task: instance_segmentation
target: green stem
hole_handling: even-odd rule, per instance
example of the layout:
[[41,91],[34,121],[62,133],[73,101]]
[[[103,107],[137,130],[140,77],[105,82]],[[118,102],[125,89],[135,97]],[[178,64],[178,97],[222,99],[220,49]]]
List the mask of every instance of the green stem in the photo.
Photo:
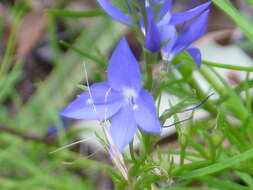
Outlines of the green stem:
[[151,153],[152,148],[151,135],[147,133],[143,132],[141,132],[142,136],[143,144],[143,153],[144,157],[145,157]]
[[15,49],[15,47],[16,35],[20,26],[21,22],[22,13],[20,11],[15,18],[15,19],[12,30],[11,30],[7,45],[7,47],[3,58],[0,65],[0,76],[6,73],[11,65],[10,63],[12,59],[11,58],[14,53]]
[[152,66],[152,55],[150,55],[150,53],[144,50],[146,66],[147,78],[146,85],[145,85],[147,90],[151,92],[152,90],[153,85],[153,81]]
[[[202,65],[204,65],[220,68],[227,69],[236,70],[240,71],[253,72],[253,67],[243,66],[238,66],[226,64],[217,63],[209,61],[202,61]],[[183,55],[181,55],[180,58],[186,61],[190,61],[192,60],[189,56]]]
[[133,141],[129,144],[129,148],[132,161],[136,162],[135,154],[133,145]]
[[241,66],[237,66],[225,64],[216,63],[207,61],[203,61],[202,64],[210,66],[219,68],[228,69],[242,71],[253,72],[253,67]]
[[202,66],[200,70],[201,75],[205,78],[214,89],[221,95],[225,94],[224,93],[223,86],[220,85],[218,80],[216,80],[216,77],[209,72],[205,66]]
[[[191,88],[195,89],[197,97],[201,100],[204,100],[202,99],[206,98],[207,95],[206,94],[200,86],[198,82],[193,78],[189,81],[188,80],[188,84],[192,87]],[[208,102],[206,102],[203,106],[205,109],[214,115],[216,115],[218,113],[216,107],[214,106]]]
[[[237,95],[230,86],[221,75],[219,75],[217,71],[211,67],[207,67],[208,71],[212,72],[217,79],[222,83],[223,87],[221,89],[216,88],[217,92],[222,96],[229,94],[229,99],[225,102],[226,106],[230,111],[232,113],[237,117],[242,120],[246,119],[249,115],[249,113],[247,109],[243,103],[240,97],[240,96]],[[224,92],[223,86],[226,89]],[[215,89],[215,86],[213,86],[214,87]]]
[[246,106],[248,109],[250,114],[251,112],[252,114],[252,108],[251,95],[249,86],[248,81],[249,81],[249,77],[250,73],[248,71],[245,82],[244,85],[245,83],[245,87],[246,101]]

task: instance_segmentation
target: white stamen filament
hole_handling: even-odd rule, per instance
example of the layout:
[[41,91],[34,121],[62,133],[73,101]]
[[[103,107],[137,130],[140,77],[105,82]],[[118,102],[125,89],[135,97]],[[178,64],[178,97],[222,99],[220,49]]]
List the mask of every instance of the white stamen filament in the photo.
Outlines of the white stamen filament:
[[[111,93],[111,88],[109,88],[106,93],[105,96],[104,103],[106,106],[107,102],[108,98],[110,91]],[[105,110],[104,119],[105,121],[107,117],[107,112],[108,108],[107,105]]]

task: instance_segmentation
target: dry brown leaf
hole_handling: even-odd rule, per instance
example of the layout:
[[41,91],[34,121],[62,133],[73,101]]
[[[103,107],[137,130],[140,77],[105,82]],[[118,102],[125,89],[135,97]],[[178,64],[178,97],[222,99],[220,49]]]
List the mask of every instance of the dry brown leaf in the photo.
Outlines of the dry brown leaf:
[[32,11],[30,12],[25,16],[20,28],[17,34],[17,58],[21,58],[25,56],[35,47],[37,43],[41,38],[47,25],[48,21],[48,16],[41,10],[35,10],[37,11]]

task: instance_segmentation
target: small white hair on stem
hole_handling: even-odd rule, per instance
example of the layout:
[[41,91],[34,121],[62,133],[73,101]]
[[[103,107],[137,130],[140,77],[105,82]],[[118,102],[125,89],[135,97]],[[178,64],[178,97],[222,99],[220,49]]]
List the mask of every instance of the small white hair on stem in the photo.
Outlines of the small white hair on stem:
[[[107,143],[108,143],[107,148],[106,147],[108,153],[109,153],[113,163],[118,169],[126,180],[128,180],[128,171],[123,158],[122,154],[114,144],[110,134],[109,134],[108,130],[109,122],[106,118],[108,109],[106,107],[105,111],[104,120],[100,120],[98,116],[97,120],[101,126],[105,136]],[[83,65],[86,83],[88,87],[88,91],[91,99],[94,100],[93,99],[91,92],[88,78],[87,68],[85,62],[84,60]],[[105,95],[105,96],[104,102],[105,106],[108,100],[109,93],[111,92],[111,88],[109,88]],[[95,113],[97,114],[97,110],[93,100],[92,104]]]
[[49,153],[52,154],[60,151],[71,147],[81,143],[84,142],[86,142],[90,140],[92,138],[86,138],[88,139],[84,139],[71,143],[61,147]]

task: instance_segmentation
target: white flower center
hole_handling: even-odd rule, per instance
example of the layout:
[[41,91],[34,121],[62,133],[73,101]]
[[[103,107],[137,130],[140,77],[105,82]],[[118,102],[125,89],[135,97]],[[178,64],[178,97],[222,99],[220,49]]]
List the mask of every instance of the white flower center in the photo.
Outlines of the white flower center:
[[167,53],[162,50],[161,52],[162,54],[162,59],[166,61],[170,61],[168,62],[172,61],[173,57],[174,59],[174,55],[170,54]]
[[124,97],[127,101],[136,99],[138,95],[137,94],[135,90],[131,88],[123,88],[123,95]]

